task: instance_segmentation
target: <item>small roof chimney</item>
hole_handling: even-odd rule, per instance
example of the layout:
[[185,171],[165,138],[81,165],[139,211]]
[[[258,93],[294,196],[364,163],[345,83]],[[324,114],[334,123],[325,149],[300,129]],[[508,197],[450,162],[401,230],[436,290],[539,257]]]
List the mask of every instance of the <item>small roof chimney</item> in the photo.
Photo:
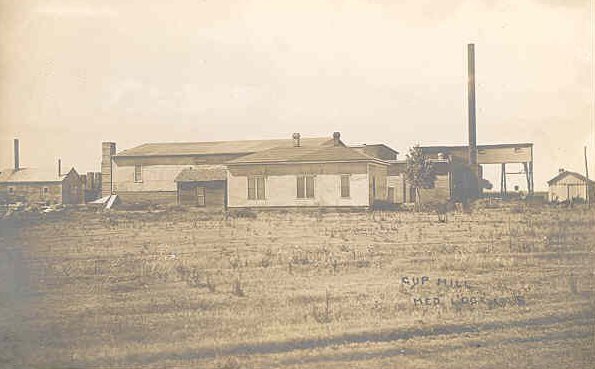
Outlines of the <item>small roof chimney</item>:
[[18,171],[20,168],[19,148],[19,140],[15,138],[14,141],[14,167],[15,171]]
[[339,146],[341,145],[340,136],[341,136],[340,132],[334,132],[333,135],[333,145],[335,146]]
[[559,168],[559,173],[561,173],[565,172],[565,169],[563,168]]
[[292,137],[293,139],[293,146],[296,147],[300,147],[300,133],[293,133]]

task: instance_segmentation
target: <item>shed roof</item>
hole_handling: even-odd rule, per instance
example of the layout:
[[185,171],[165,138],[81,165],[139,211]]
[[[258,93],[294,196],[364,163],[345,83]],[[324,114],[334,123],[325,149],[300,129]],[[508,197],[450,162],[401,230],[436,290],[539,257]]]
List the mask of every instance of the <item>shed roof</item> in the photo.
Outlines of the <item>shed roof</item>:
[[213,181],[226,180],[227,176],[226,169],[222,166],[200,166],[196,167],[192,167],[184,169],[177,175],[174,181],[177,182],[196,182]]
[[[115,156],[126,157],[151,156],[173,156],[196,155],[235,154],[247,154],[266,150],[277,147],[293,147],[293,139],[271,139],[269,140],[251,140],[229,141],[193,142],[157,143],[148,143],[120,152]],[[300,145],[306,147],[332,145],[334,139],[327,137],[320,137],[318,138],[300,138]]]
[[16,170],[12,168],[3,170],[0,174],[0,182],[9,183],[28,183],[41,182],[45,183],[50,182],[61,182],[66,177],[67,173],[59,176],[56,170],[52,169],[22,168]]
[[274,148],[242,157],[228,162],[229,165],[244,164],[257,164],[295,162],[332,162],[355,161],[373,161],[384,162],[367,155],[355,149],[343,146],[317,147],[305,147],[286,147]]
[[[551,185],[568,176],[573,176],[581,180],[586,182],[587,178],[581,174],[579,173],[564,170],[548,181],[548,185]],[[590,185],[591,184],[595,183],[595,181],[591,180],[589,180]]]

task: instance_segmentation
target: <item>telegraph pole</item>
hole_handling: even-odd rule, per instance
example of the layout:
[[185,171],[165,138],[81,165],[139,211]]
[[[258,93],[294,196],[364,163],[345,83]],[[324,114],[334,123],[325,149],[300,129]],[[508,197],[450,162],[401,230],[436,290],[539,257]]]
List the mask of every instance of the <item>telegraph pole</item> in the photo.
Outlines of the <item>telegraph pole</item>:
[[587,207],[590,208],[590,184],[588,168],[587,151],[587,146],[584,146],[584,156],[585,164],[586,184],[586,197]]

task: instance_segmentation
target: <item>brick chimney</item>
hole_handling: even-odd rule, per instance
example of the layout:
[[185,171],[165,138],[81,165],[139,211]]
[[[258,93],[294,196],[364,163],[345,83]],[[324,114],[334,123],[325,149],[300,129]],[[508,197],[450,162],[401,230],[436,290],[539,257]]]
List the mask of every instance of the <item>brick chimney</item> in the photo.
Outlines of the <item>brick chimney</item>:
[[18,171],[20,168],[19,148],[19,140],[15,138],[14,141],[14,167],[15,171]]
[[102,145],[101,177],[101,193],[102,197],[104,197],[112,195],[112,158],[116,152],[116,144],[112,142],[103,142]]
[[341,136],[340,132],[334,132],[333,135],[333,145],[335,146],[339,146],[341,145],[340,136]]
[[300,142],[300,133],[293,133],[292,137],[293,139],[293,147],[300,147],[301,143]]

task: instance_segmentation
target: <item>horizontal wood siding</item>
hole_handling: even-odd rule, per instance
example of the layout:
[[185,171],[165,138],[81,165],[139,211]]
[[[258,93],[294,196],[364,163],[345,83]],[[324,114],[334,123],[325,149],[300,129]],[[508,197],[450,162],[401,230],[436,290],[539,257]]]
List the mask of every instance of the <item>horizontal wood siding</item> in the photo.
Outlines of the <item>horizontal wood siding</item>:
[[372,205],[376,201],[387,201],[387,193],[386,189],[387,185],[387,180],[388,168],[389,167],[375,164],[369,164],[368,168],[369,172],[368,174],[369,186],[369,200]]
[[478,164],[518,163],[528,162],[532,161],[532,147],[504,147],[502,148],[494,148],[478,149]]
[[350,174],[350,198],[341,198],[341,174],[314,174],[314,198],[297,198],[297,180],[298,174],[276,175],[265,175],[265,198],[248,200],[248,176],[230,174],[228,178],[228,207],[232,208],[251,207],[316,207],[320,206],[339,207],[369,207],[368,191],[369,183],[367,174]]
[[203,187],[205,192],[205,208],[224,208],[226,201],[225,197],[226,187],[226,181],[213,181],[211,182],[199,182],[181,183],[178,185],[179,197],[179,201],[180,205],[191,206],[198,206],[196,187]]
[[[39,202],[62,203],[62,184],[59,182],[50,182],[46,183],[30,183],[0,184],[0,193],[9,200],[14,201],[23,201],[33,203]],[[13,188],[15,192],[11,195],[9,192],[9,188]],[[44,194],[43,190],[44,186],[48,188],[48,192]]]
[[570,199],[577,198],[586,199],[586,193],[587,189],[586,182],[581,179],[571,175],[567,175],[567,176],[559,180],[553,184],[549,186],[548,197],[549,201],[565,201]]
[[434,183],[434,187],[430,189],[421,189],[420,194],[421,202],[426,204],[431,203],[440,203],[447,202],[450,198],[450,183],[448,175],[437,175]]

